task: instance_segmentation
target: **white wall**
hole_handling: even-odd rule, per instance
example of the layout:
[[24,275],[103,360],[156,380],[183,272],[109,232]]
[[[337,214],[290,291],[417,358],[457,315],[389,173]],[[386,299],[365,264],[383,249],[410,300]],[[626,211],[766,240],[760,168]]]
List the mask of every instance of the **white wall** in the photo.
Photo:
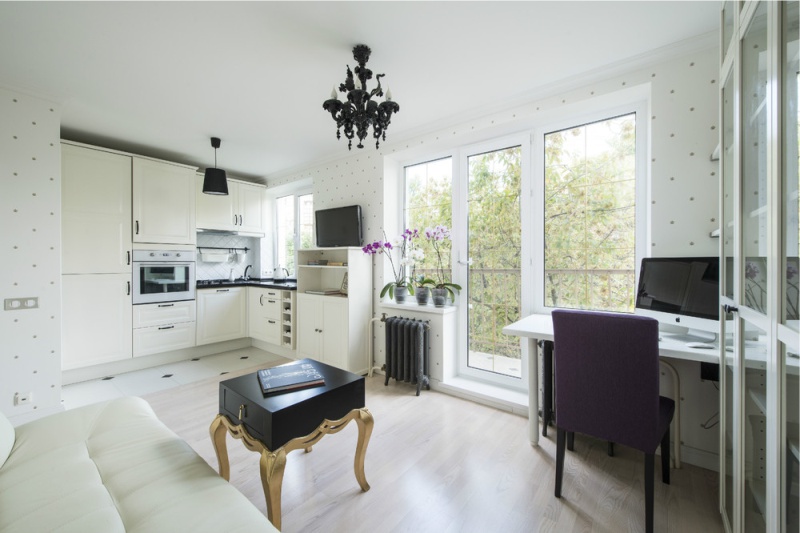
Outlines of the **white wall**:
[[[16,424],[60,409],[61,379],[60,323],[61,319],[60,247],[61,217],[60,109],[51,102],[0,87],[0,209],[0,255],[0,298],[39,297],[39,308],[0,312],[0,410]],[[31,403],[14,406],[14,394],[31,392]]]
[[[341,143],[343,158],[267,177],[268,188],[285,185],[293,181],[313,177],[315,209],[360,203],[363,209],[365,241],[378,238],[383,228],[396,228],[396,221],[383,219],[393,217],[401,200],[397,195],[391,169],[395,162],[500,135],[530,130],[557,117],[559,112],[597,97],[640,85],[649,85],[651,97],[650,130],[651,134],[649,242],[651,256],[713,256],[718,254],[718,239],[709,238],[709,233],[718,227],[718,165],[709,158],[718,142],[718,49],[702,39],[678,54],[662,51],[657,59],[637,60],[636,66],[616,65],[605,70],[550,90],[546,95],[448,127],[442,126],[408,139],[394,140],[390,128],[385,142],[378,151],[369,147],[348,153],[345,144]],[[686,461],[713,467],[718,447],[718,432],[696,429],[718,409],[717,393],[711,384],[699,382],[699,364],[683,362],[677,365],[685,398],[691,399],[682,413]],[[378,293],[384,282],[385,272],[376,264],[373,283],[374,309],[380,311]],[[385,362],[380,332],[376,337],[376,365]],[[393,120],[399,124],[402,120],[402,111]],[[691,449],[701,450],[694,457]]]

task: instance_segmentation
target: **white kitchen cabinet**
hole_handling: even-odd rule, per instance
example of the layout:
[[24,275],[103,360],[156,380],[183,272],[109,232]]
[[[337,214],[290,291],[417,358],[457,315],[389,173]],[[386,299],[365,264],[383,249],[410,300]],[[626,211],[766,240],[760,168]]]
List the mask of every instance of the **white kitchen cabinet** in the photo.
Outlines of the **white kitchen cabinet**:
[[273,344],[281,345],[281,337],[282,295],[284,291],[278,289],[266,288],[248,287],[248,312],[249,336],[256,339]]
[[342,297],[307,294],[297,294],[299,309],[297,331],[297,342],[298,352],[301,357],[308,357],[342,369],[348,369],[348,303],[346,298]]
[[131,273],[131,172],[132,160],[129,156],[62,142],[61,148],[62,174],[62,274],[111,273]]
[[132,354],[132,306],[130,292],[130,274],[84,274],[84,275],[62,275],[62,304],[64,311],[62,315],[62,369],[66,370],[131,358]]
[[229,195],[210,195],[202,193],[203,175],[198,174],[196,180],[196,228],[203,229],[230,231],[236,231],[259,234],[264,234],[263,216],[265,188],[259,185],[233,180],[228,180]]
[[[367,373],[370,365],[367,343],[369,322],[372,317],[372,256],[366,255],[359,247],[341,247],[337,248],[315,248],[298,250],[297,274],[298,278],[296,315],[297,319],[296,338],[298,356],[313,358],[355,373]],[[346,294],[325,295],[312,293],[341,289],[346,279]]]
[[181,301],[162,303],[137,305],[133,306],[133,356],[135,357],[165,352],[180,349],[194,347],[196,340],[196,310],[195,301]]
[[196,244],[195,205],[195,168],[133,156],[133,241],[139,243]]
[[197,308],[196,345],[201,345],[247,337],[247,306],[246,287],[228,287],[197,290],[196,297]]

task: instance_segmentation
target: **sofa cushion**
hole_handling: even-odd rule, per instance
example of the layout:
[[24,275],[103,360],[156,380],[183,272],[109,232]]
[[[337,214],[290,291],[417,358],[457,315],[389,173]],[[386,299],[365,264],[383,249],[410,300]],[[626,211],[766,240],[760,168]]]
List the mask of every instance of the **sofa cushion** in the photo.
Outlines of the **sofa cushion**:
[[147,403],[143,399],[128,397],[64,412],[16,428],[16,441],[5,465],[0,470],[0,531],[6,533],[35,531],[127,533],[250,531],[277,531],[260,511],[213,469],[184,442],[158,420]]
[[1,469],[9,455],[15,441],[15,431],[9,420],[0,411],[0,467]]

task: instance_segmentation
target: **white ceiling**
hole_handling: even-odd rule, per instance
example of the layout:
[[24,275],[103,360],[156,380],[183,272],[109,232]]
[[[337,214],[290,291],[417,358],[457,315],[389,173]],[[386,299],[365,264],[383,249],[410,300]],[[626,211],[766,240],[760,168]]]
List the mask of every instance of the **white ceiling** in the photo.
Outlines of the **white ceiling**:
[[[347,151],[346,140],[336,141],[334,122],[321,106],[334,87],[344,80],[347,63],[353,68],[352,47],[361,42],[373,49],[368,68],[387,75],[381,80],[401,107],[387,132],[387,141],[453,122],[456,118],[517,100],[545,86],[718,29],[719,1],[523,2],[1,2],[0,7],[0,84],[56,100],[62,106],[62,135],[66,138],[205,167],[214,163],[209,137],[220,136],[219,166],[232,174],[255,179]],[[371,142],[363,150],[375,150]]]

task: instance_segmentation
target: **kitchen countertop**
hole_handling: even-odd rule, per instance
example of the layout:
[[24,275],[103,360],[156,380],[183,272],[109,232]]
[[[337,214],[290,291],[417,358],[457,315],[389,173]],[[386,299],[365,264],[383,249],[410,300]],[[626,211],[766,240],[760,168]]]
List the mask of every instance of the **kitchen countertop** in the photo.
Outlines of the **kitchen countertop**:
[[270,288],[285,290],[297,290],[297,280],[288,279],[284,281],[276,281],[272,279],[263,279],[251,278],[247,280],[241,278],[232,282],[227,280],[212,280],[212,283],[203,283],[204,280],[198,280],[196,287],[197,290],[212,289],[223,287],[237,287],[246,286]]

